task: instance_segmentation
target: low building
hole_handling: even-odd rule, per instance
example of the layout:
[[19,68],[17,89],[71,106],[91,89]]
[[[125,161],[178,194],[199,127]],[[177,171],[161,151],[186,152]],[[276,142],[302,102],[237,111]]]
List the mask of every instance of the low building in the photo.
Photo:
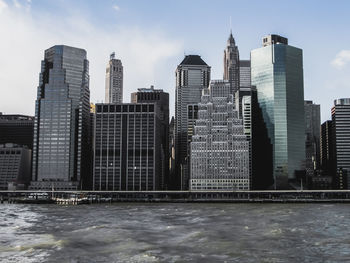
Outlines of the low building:
[[25,115],[8,114],[4,114],[0,113],[0,144],[12,143],[14,144],[27,146],[31,150],[33,147],[33,143],[34,121],[34,117]]
[[11,190],[20,189],[26,189],[31,179],[31,150],[24,146],[9,143],[7,144],[0,144],[0,190],[8,190],[9,185],[11,186]]

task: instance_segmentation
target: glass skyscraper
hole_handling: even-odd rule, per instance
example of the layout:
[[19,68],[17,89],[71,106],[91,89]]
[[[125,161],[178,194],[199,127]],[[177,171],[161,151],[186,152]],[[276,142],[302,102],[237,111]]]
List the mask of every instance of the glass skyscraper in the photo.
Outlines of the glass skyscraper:
[[263,38],[263,47],[251,51],[251,83],[257,88],[258,102],[262,110],[263,118],[267,128],[269,137],[273,146],[273,173],[275,180],[275,188],[280,189],[288,187],[288,180],[295,179],[297,172],[305,169],[305,141],[304,106],[303,75],[303,71],[302,50],[298,48],[288,45],[288,39],[277,35],[270,35]]
[[90,96],[89,89],[89,66],[85,50],[77,48],[61,45],[57,45],[46,50],[44,59],[41,64],[41,70],[39,84],[37,91],[36,109],[34,126],[32,178],[31,189],[79,189],[83,183],[84,176],[88,176],[89,172],[89,165],[83,162],[88,154],[89,138],[88,133],[90,104],[89,103]]
[[320,105],[308,100],[304,102],[305,120],[305,133],[306,139],[305,144],[306,160],[305,165],[306,171],[306,175],[309,177],[314,175],[315,171],[320,168],[320,163],[319,159],[320,155],[320,128],[321,124],[320,119]]

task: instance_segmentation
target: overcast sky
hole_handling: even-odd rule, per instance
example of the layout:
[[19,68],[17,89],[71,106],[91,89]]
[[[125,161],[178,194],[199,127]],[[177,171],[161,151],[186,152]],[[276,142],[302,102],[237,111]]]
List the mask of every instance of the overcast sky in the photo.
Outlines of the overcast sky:
[[90,63],[90,89],[92,102],[100,102],[104,100],[105,68],[111,52],[115,51],[117,58],[121,58],[124,68],[124,102],[130,102],[130,92],[153,85],[170,93],[171,113],[174,114],[175,70],[185,54],[199,54],[212,68],[212,79],[222,78],[223,68],[223,52],[230,29],[230,16],[232,21],[232,31],[240,51],[240,59],[248,59],[251,50],[261,46],[261,39],[264,35],[274,33],[287,37],[290,45],[303,49],[304,61],[304,82],[305,98],[321,104],[322,120],[330,119],[330,109],[335,98],[350,97],[350,1],[345,0],[329,1],[259,1],[190,1],[186,0],[166,1],[108,0],[104,1],[68,0],[45,1],[41,0],[0,0],[0,112],[9,113],[33,114],[40,69],[40,62],[43,58],[45,49],[57,44],[64,44],[86,49]]

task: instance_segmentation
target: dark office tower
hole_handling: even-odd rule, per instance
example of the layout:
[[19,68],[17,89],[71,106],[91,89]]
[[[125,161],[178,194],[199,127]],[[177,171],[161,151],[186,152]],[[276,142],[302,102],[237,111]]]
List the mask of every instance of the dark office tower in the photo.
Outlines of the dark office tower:
[[176,118],[172,117],[169,126],[169,189],[172,190],[176,189],[176,182],[175,171],[176,173],[175,166],[175,119]]
[[274,182],[273,175],[273,146],[268,135],[268,131],[265,124],[262,110],[258,102],[257,91],[254,85],[251,90],[250,102],[251,106],[251,155],[252,163],[251,161],[252,173],[252,190],[263,190],[270,189]]
[[315,104],[311,101],[304,101],[305,121],[305,136],[306,140],[305,145],[306,159],[305,164],[307,178],[308,177],[314,176],[314,172],[320,168],[319,158],[320,154],[320,105]]
[[240,87],[250,87],[251,85],[251,65],[250,60],[240,60],[239,62],[240,80]]
[[31,150],[26,147],[28,146],[22,146],[10,143],[0,144],[0,190],[13,190],[26,189],[30,181],[31,155]]
[[252,85],[256,86],[258,102],[262,110],[263,116],[268,132],[269,138],[273,145],[273,158],[275,185],[275,189],[285,189],[289,187],[289,181],[295,181],[298,174],[305,170],[305,140],[304,99],[303,76],[302,50],[298,48],[288,45],[288,39],[275,35],[270,35],[263,38],[263,47],[251,51],[251,77]]
[[255,87],[241,87],[235,94],[235,103],[239,116],[239,118],[243,120],[243,130],[249,142],[250,162],[250,187],[254,190],[265,190],[270,188],[273,184],[272,145],[268,136],[266,126],[263,118],[262,111],[257,100],[257,91]]
[[[335,154],[335,162],[336,182],[338,177],[342,177],[346,178],[346,174],[349,174],[350,168],[350,98],[344,98],[340,99],[334,100],[334,105],[331,111],[332,115],[333,133],[334,138]],[[348,181],[347,189],[350,189],[350,179]]]
[[187,158],[189,144],[187,143],[188,119],[187,106],[190,104],[196,104],[200,102],[202,90],[209,86],[210,78],[210,67],[197,55],[187,55],[176,69],[176,90],[175,113],[175,129],[176,139],[175,137],[176,164],[177,188],[182,189],[188,189],[189,178]]
[[240,67],[239,52],[237,45],[236,47],[235,41],[231,32],[229,37],[227,41],[227,45],[225,50],[224,51],[224,72],[223,79],[229,81],[231,85],[232,90],[232,94],[239,89],[240,85],[240,70],[239,65]]
[[105,102],[108,103],[122,103],[123,99],[123,68],[121,60],[115,58],[115,54],[114,52],[110,55],[110,59],[108,64],[106,68],[106,72],[105,93]]
[[166,190],[169,186],[169,94],[160,89],[156,89],[152,86],[148,89],[146,88],[142,89],[138,89],[138,92],[131,93],[131,103],[155,103],[158,111],[161,124],[161,149],[162,147],[161,155],[162,171],[162,175],[160,178],[160,188]]
[[322,123],[321,127],[320,142],[320,155],[321,167],[324,174],[324,175],[333,177],[335,169],[335,151],[334,143],[333,139],[334,139],[333,133],[332,122],[333,121],[329,120]]
[[33,147],[33,137],[34,117],[30,116],[20,115],[6,115],[0,113],[0,144],[11,143],[26,146],[30,149],[34,148]]
[[162,173],[162,164],[160,161],[162,155],[161,138],[162,134],[161,127],[160,114],[156,103],[148,103],[142,104],[139,103],[135,104],[96,104],[95,144],[94,165],[94,190],[142,191],[157,190],[161,190],[160,185]]
[[86,161],[89,149],[88,150],[89,141],[88,132],[90,120],[89,119],[89,66],[85,50],[77,48],[61,45],[50,47],[45,52],[45,57],[41,64],[41,70],[37,94],[34,130],[33,153],[32,178],[31,189],[80,189],[85,180],[84,176],[88,175],[89,165]]

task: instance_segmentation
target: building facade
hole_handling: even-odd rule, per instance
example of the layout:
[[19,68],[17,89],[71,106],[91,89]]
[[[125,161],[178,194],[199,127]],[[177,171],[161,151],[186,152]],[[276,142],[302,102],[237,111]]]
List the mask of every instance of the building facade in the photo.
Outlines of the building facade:
[[0,190],[10,190],[8,185],[13,185],[15,188],[11,190],[20,189],[26,189],[31,179],[31,150],[26,147],[10,143],[0,144]]
[[335,165],[335,152],[334,137],[333,133],[332,120],[328,120],[321,124],[320,143],[320,156],[321,168],[323,173],[324,174],[322,175],[334,177]]
[[85,177],[89,174],[89,164],[86,160],[90,149],[88,149],[89,141],[88,133],[90,120],[89,119],[90,102],[89,83],[89,66],[86,57],[86,51],[82,49],[61,45],[54,46],[46,50],[44,59],[41,64],[41,70],[39,84],[37,91],[37,95],[34,126],[32,181],[30,188],[35,189],[54,189],[59,190],[80,189],[84,184]]
[[94,173],[93,177],[94,185],[92,189],[102,191],[138,191],[161,190],[162,175],[162,163],[157,160],[161,159],[162,152],[161,141],[161,123],[158,110],[156,103],[137,103],[133,104],[96,104],[95,138],[94,149]]
[[154,86],[149,87],[151,88],[138,89],[138,91],[131,94],[131,103],[155,103],[158,109],[159,117],[161,124],[161,154],[162,172],[163,176],[160,177],[160,188],[165,190],[169,188],[169,93],[164,92],[162,89],[154,89]]
[[22,115],[9,115],[0,113],[0,144],[11,143],[26,146],[30,149],[34,148],[33,147],[33,139],[34,121],[34,117],[30,116]]
[[169,126],[169,181],[168,179],[169,183],[168,189],[170,190],[174,190],[177,188],[176,181],[176,174],[175,151],[175,119],[176,118],[172,117]]
[[230,84],[221,83],[218,81],[211,83],[209,90],[204,88],[201,101],[198,105],[198,116],[194,128],[194,133],[191,144],[191,157],[190,190],[250,190],[249,156],[249,143],[244,132],[243,123],[238,117],[238,113],[235,109],[233,95],[230,88]]
[[177,186],[176,188],[184,190],[189,188],[188,159],[188,138],[187,134],[188,130],[188,104],[196,104],[200,102],[201,98],[201,91],[209,86],[210,78],[210,67],[197,55],[187,55],[184,59],[178,66],[176,70],[176,86],[175,115],[175,140],[176,162],[176,175],[177,179],[176,182]]
[[252,85],[256,86],[259,106],[261,107],[265,124],[267,128],[269,137],[273,145],[273,173],[275,181],[275,189],[281,189],[288,188],[288,181],[296,179],[296,173],[305,169],[305,141],[300,138],[305,138],[304,107],[303,73],[302,50],[298,48],[288,45],[288,39],[275,35],[270,35],[263,38],[263,47],[251,51],[251,77]]
[[232,90],[232,94],[239,89],[240,85],[240,70],[239,65],[240,67],[239,52],[237,45],[236,47],[235,41],[231,32],[229,37],[227,41],[227,45],[225,50],[224,51],[224,72],[223,79],[229,81],[231,85]]
[[251,85],[251,65],[250,60],[240,60],[239,62],[240,80],[240,87],[250,87]]
[[316,170],[320,169],[320,129],[321,125],[320,120],[320,104],[315,104],[311,101],[304,101],[305,121],[305,134],[306,140],[305,145],[306,159],[305,164],[306,174],[309,178],[314,175]]
[[[335,149],[334,154],[335,152],[335,172],[337,177],[344,177],[349,174],[350,168],[350,98],[343,98],[341,99],[334,100],[334,105],[331,111],[332,116],[333,140]],[[345,187],[350,190],[350,180],[347,180],[348,185]],[[335,177],[335,181],[339,180]]]
[[121,60],[115,58],[115,54],[114,52],[110,55],[110,59],[106,68],[105,90],[105,102],[108,103],[122,103],[123,101],[123,66]]

